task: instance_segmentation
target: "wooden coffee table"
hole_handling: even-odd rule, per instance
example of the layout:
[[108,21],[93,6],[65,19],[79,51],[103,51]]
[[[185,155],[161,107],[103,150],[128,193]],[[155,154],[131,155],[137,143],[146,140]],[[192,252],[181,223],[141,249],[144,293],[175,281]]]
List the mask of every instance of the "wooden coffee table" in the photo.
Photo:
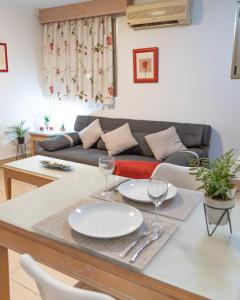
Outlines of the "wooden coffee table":
[[[81,164],[63,160],[37,155],[24,159],[4,164],[2,167],[4,171],[4,177],[6,197],[7,200],[11,199],[12,193],[12,179],[28,183],[34,185],[38,187],[45,185],[51,182],[64,177],[71,174],[82,167],[83,165]],[[42,160],[48,160],[56,162],[61,163],[67,164],[72,166],[72,169],[69,171],[53,170],[42,166],[40,162]]]

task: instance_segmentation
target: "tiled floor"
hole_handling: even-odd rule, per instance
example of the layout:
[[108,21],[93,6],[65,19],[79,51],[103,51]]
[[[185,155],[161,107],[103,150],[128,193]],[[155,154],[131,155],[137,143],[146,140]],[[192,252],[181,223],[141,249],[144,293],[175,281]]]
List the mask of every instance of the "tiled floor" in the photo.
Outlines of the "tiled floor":
[[[38,290],[35,283],[21,268],[19,262],[19,254],[13,251],[9,251],[10,275],[10,280],[11,278],[10,284],[11,300],[41,300]],[[58,272],[43,265],[40,266],[52,276],[57,279],[72,286],[78,282],[76,280],[59,272]],[[13,197],[27,192],[36,188],[31,185],[20,182],[14,181],[13,184]],[[0,203],[5,201],[5,194],[4,190],[3,173],[1,168],[0,171]]]

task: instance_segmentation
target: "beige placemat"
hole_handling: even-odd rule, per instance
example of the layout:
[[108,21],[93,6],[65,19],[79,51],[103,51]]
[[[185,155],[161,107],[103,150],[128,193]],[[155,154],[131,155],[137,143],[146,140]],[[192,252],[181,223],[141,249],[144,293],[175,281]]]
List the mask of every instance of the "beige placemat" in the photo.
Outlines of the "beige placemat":
[[[48,218],[33,226],[33,229],[40,234],[80,249],[93,255],[101,257],[119,264],[123,264],[126,266],[139,270],[143,270],[144,268],[165,244],[176,230],[178,226],[169,222],[164,222],[166,225],[166,231],[159,239],[148,246],[137,259],[134,264],[129,264],[129,258],[131,253],[123,259],[119,257],[120,252],[137,237],[142,227],[133,233],[123,237],[111,239],[102,239],[90,238],[73,231],[68,224],[68,218],[71,212],[82,205],[99,202],[102,202],[102,200],[91,198],[85,199],[51,217]],[[152,222],[154,215],[143,211],[144,221],[148,223]],[[97,226],[97,224],[93,224],[93,226]]]
[[[175,197],[164,202],[160,207],[159,214],[163,216],[172,218],[183,221],[187,219],[188,217],[199,204],[203,198],[203,194],[200,192],[188,190],[187,189],[177,188],[177,193]],[[154,213],[156,207],[152,204],[144,203],[137,202],[129,199],[123,196],[117,191],[113,190],[109,192],[110,198],[113,201],[124,203],[131,205],[143,211]],[[92,195],[93,197],[98,198],[104,200],[108,200],[101,196],[101,191],[100,191]]]

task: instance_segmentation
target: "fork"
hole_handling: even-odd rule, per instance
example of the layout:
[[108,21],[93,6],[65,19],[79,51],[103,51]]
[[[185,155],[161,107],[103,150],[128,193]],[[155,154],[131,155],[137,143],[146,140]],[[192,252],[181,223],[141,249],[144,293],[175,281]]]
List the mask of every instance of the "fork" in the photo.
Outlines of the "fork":
[[117,191],[121,184],[126,183],[124,182],[130,181],[130,179],[126,179],[124,180],[119,182],[111,188],[110,187],[109,191]]
[[142,230],[134,241],[133,241],[127,246],[126,247],[119,255],[121,258],[124,258],[137,243],[141,241],[144,237],[149,235],[151,234],[151,230],[149,226],[145,223],[142,225],[144,226],[143,230]]
[[149,245],[161,237],[164,233],[164,231],[158,231],[160,232],[155,232],[149,235],[149,236],[144,243],[139,245],[136,250],[132,255],[130,258],[129,262],[132,263],[134,263],[136,259],[143,250]]

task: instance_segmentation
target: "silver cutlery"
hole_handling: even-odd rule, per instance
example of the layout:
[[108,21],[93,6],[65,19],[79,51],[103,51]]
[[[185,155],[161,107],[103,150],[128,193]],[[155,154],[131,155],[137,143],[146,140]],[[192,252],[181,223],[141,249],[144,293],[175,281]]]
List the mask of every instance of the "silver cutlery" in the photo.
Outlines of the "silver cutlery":
[[145,237],[151,234],[151,230],[147,224],[145,223],[142,225],[144,226],[142,231],[139,234],[135,240],[133,241],[127,246],[126,247],[119,255],[121,258],[124,258],[130,251],[133,247]]
[[131,257],[129,261],[130,263],[134,263],[136,259],[143,250],[149,245],[153,242],[155,241],[163,235],[164,231],[160,231],[162,232],[155,232],[151,234],[150,235],[144,243],[138,246],[136,250]]
[[115,185],[111,188],[110,187],[109,191],[116,191],[120,185],[130,180],[131,179],[128,179],[121,181]]

